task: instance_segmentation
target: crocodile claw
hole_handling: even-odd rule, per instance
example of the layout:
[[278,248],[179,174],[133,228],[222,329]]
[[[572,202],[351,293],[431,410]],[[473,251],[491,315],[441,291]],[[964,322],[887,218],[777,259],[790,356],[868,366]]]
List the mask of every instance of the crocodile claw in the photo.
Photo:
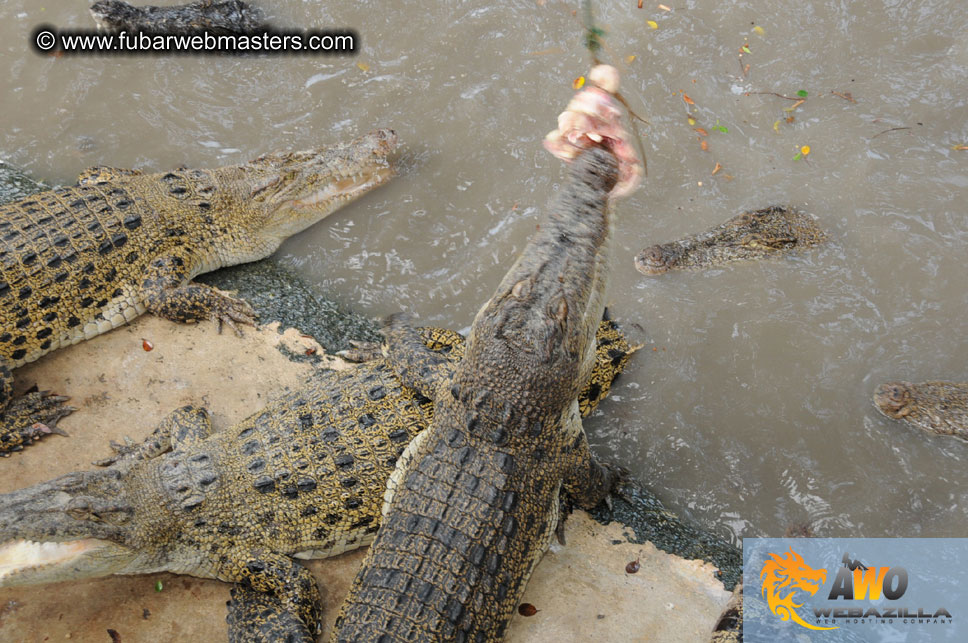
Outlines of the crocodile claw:
[[56,426],[59,420],[78,409],[64,404],[71,398],[60,395],[54,395],[49,391],[38,391],[34,390],[13,400],[4,412],[0,424],[0,453],[16,451],[50,434],[68,436],[67,432]]
[[347,361],[351,362],[360,363],[374,360],[383,357],[382,346],[379,342],[375,342],[350,340],[351,348],[335,352],[336,355]]
[[243,324],[252,326],[256,325],[257,314],[251,306],[245,301],[220,290],[214,290],[219,297],[209,312],[209,318],[216,323],[220,335],[223,329],[223,324],[227,324],[237,336],[243,337],[244,333],[238,324]]

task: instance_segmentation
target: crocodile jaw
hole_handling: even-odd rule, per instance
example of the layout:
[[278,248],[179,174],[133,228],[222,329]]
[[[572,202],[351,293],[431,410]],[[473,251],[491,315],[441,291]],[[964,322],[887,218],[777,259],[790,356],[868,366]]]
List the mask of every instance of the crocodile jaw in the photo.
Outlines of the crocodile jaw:
[[82,539],[59,542],[41,542],[19,539],[0,544],[0,587],[39,584],[104,576],[121,571],[135,556],[132,551],[110,542],[97,539]]
[[284,155],[268,155],[255,160],[252,164],[261,164],[268,169],[268,173],[253,191],[253,197],[262,198],[262,191],[270,212],[263,232],[279,242],[319,221],[341,207],[389,181],[396,174],[387,157],[397,146],[396,134],[387,128],[371,132],[344,145]]

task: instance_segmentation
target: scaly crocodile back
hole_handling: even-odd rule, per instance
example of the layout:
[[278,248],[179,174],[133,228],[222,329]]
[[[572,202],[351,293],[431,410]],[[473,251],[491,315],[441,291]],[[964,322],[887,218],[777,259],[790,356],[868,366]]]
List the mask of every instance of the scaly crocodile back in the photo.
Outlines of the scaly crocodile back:
[[44,192],[0,207],[0,357],[12,368],[34,360],[55,349],[85,340],[123,324],[144,312],[145,308],[138,291],[150,261],[174,247],[196,244],[200,259],[208,252],[205,242],[213,223],[210,211],[217,196],[214,183],[205,180],[207,173],[193,170],[194,176],[184,172],[138,176],[103,184],[82,185]]

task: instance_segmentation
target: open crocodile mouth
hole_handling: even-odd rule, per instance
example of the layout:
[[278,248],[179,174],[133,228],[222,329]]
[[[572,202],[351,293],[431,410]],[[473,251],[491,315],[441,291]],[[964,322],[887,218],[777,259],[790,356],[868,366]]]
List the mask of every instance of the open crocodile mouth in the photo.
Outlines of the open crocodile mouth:
[[359,174],[330,181],[321,189],[306,197],[290,201],[291,207],[299,209],[314,209],[331,202],[339,202],[354,199],[372,189],[388,182],[395,174],[394,170],[388,166],[378,168]]
[[[88,576],[83,571],[94,571],[83,568],[101,567],[90,555],[105,549],[116,549],[117,545],[98,539],[86,539],[58,542],[41,542],[19,539],[0,544],[0,587],[4,586],[50,582],[57,579],[60,571],[64,571],[65,577],[78,578],[77,572],[82,571],[81,577]],[[90,559],[90,564],[83,564],[84,559]],[[102,571],[103,576],[112,572]]]

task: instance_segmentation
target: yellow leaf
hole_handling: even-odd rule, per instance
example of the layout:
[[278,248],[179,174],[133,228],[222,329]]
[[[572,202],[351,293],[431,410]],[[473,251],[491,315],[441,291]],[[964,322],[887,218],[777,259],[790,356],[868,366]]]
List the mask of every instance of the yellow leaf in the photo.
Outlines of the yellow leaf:
[[696,124],[696,120],[695,119],[690,117],[690,118],[687,119],[690,126],[694,126]]
[[634,55],[630,55],[625,58],[625,62],[628,64],[632,63],[636,58],[636,56]]
[[656,21],[649,20],[648,22],[647,20],[647,24],[652,30],[658,29],[658,25]]
[[368,64],[361,62],[357,62],[357,67],[364,72],[369,71],[370,67]]
[[761,36],[765,35],[765,30],[760,26],[755,26],[753,29],[754,32]]
[[574,80],[572,84],[574,90],[579,90],[584,86],[585,82],[585,76],[580,76]]
[[803,156],[807,156],[810,152],[811,151],[810,146],[806,145],[800,148],[800,151]]
[[780,120],[776,120],[773,125],[773,127],[774,131],[778,133],[779,131]]

